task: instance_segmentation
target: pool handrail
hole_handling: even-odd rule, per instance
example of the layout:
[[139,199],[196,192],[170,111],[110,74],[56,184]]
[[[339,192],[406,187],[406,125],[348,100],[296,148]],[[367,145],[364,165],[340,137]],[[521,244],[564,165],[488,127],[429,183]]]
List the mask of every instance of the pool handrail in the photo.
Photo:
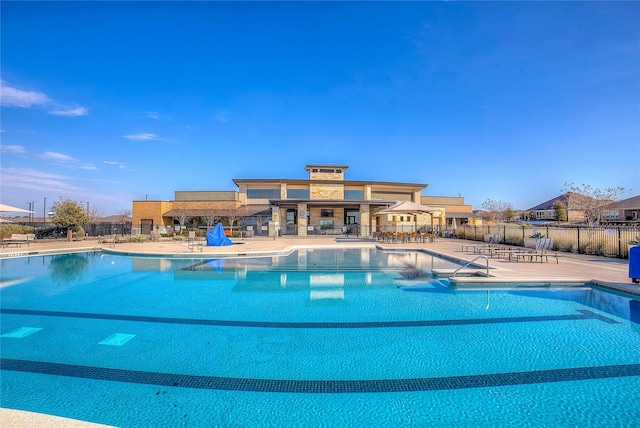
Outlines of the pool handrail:
[[484,255],[482,255],[475,257],[475,258],[464,265],[456,269],[453,273],[452,278],[455,278],[457,272],[466,267],[472,264],[478,259],[482,258],[486,260],[486,276],[489,277],[489,261],[488,257]]

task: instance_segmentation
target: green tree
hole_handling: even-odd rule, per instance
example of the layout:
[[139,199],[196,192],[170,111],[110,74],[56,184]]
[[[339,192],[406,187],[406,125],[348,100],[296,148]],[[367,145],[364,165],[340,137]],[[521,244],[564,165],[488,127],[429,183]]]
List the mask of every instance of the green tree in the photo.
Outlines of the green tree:
[[515,210],[511,207],[510,207],[506,209],[505,214],[506,221],[509,222],[513,221],[513,220],[516,216]]
[[52,220],[52,223],[59,227],[71,230],[75,232],[80,232],[84,235],[82,225],[88,223],[90,219],[85,207],[81,204],[67,197],[59,197],[59,199],[54,202],[52,209],[54,213]]
[[567,221],[567,212],[566,207],[564,203],[560,201],[556,201],[553,206],[554,212],[554,217],[556,221]]

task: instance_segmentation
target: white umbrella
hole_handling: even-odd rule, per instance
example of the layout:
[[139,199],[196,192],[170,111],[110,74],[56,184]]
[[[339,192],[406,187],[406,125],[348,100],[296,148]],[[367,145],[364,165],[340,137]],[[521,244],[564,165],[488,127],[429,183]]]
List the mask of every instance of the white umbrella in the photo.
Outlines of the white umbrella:
[[[431,221],[433,227],[433,214],[438,213],[443,211],[443,208],[427,206],[410,201],[404,201],[391,206],[375,213],[375,215],[398,214],[407,214],[414,215],[427,214],[431,215],[432,220]],[[417,229],[417,223],[416,226]]]
[[34,211],[32,211],[20,208],[7,205],[3,204],[0,204],[0,212],[8,212],[27,213],[34,213]]
[[451,226],[453,230],[456,230],[457,229],[457,225],[456,220],[455,218],[452,218],[452,222]]
[[409,201],[404,201],[406,202],[401,202],[384,209],[375,214],[411,214],[415,215],[428,213],[431,214],[442,211],[442,208],[435,207],[431,207]]

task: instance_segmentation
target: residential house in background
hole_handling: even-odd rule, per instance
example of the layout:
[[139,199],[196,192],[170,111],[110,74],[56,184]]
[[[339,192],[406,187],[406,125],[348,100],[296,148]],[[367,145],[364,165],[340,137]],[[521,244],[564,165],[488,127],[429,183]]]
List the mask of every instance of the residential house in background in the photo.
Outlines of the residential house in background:
[[612,204],[606,215],[606,219],[610,220],[631,221],[640,220],[640,195],[618,201]]
[[[562,203],[567,213],[569,222],[581,222],[585,221],[584,215],[573,208],[569,202],[571,194],[570,191],[533,207],[528,210],[529,215],[533,218],[529,220],[540,221],[555,221],[556,217],[555,206],[557,202]],[[631,221],[640,219],[640,195],[616,202],[612,202],[608,210],[604,212],[602,220],[619,221]]]
[[556,211],[555,209],[556,203],[562,203],[567,213],[567,218],[569,222],[581,222],[585,220],[583,214],[576,211],[572,211],[568,205],[569,198],[571,191],[553,198],[526,210],[530,213],[531,218],[528,220],[537,221],[556,221]]

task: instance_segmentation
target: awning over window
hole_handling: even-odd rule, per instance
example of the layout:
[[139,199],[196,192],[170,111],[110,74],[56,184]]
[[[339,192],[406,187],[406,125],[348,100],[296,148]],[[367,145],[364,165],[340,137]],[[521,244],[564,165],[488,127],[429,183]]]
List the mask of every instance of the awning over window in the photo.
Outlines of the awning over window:
[[220,217],[235,216],[239,217],[260,216],[271,216],[271,205],[257,204],[255,205],[247,205],[236,208],[213,208],[209,209],[197,208],[191,209],[187,208],[179,209],[173,209],[162,214],[163,217],[177,217],[183,215],[190,217],[195,217],[216,216]]

